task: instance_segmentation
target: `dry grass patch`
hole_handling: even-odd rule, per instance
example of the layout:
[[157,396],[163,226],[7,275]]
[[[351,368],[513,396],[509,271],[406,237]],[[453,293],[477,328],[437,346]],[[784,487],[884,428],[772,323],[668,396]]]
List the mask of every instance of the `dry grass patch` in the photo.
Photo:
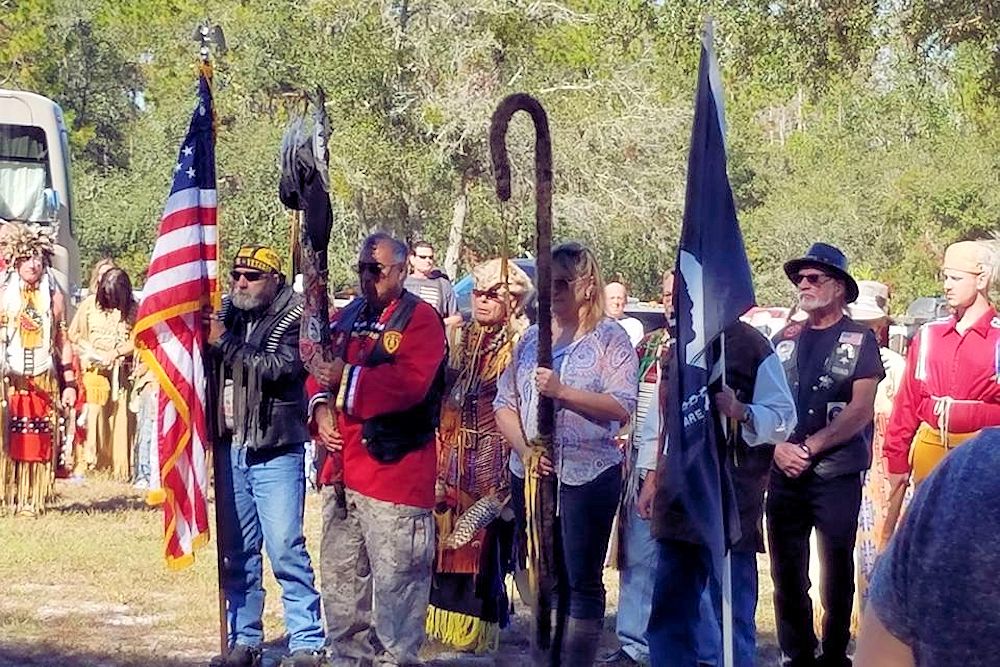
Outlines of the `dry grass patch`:
[[[166,570],[162,556],[162,510],[146,506],[143,493],[127,485],[98,478],[77,486],[57,481],[57,498],[50,512],[35,518],[0,516],[0,582],[0,667],[191,667],[205,664],[218,649],[218,613],[215,542],[200,553],[194,566],[178,573]],[[526,664],[530,623],[526,608],[517,601],[513,626],[503,633],[500,654],[495,657],[496,666]],[[758,622],[761,664],[773,664],[775,654],[769,578],[763,559]],[[280,640],[283,633],[279,588],[265,565],[265,587],[268,593],[264,629],[269,640]],[[318,495],[310,493],[306,503],[306,540],[315,561],[319,549],[320,505]],[[614,613],[617,606],[617,572],[605,572],[609,603],[605,645],[613,646]],[[466,660],[435,661],[435,664],[462,665]],[[433,647],[428,647],[427,658],[437,654]],[[483,660],[467,664],[484,665]]]

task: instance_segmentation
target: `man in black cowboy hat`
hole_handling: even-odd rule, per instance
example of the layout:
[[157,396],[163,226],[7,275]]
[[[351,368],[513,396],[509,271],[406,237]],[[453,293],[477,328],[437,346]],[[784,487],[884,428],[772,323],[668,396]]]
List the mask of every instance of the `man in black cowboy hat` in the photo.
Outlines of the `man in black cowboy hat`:
[[[850,665],[847,654],[854,587],[853,554],[861,499],[862,473],[870,466],[874,400],[877,384],[885,376],[876,339],[869,328],[845,316],[846,305],[858,298],[858,285],[848,272],[847,260],[839,248],[816,242],[804,257],[785,263],[784,270],[798,290],[798,307],[808,314],[808,321],[790,324],[774,337],[776,352],[783,365],[796,404],[798,423],[789,440],[776,445],[767,498],[768,536],[779,643],[787,666]],[[821,596],[826,612],[823,621],[822,655],[816,657],[817,640],[813,627],[813,614],[809,594],[809,536],[816,528],[821,566]]]

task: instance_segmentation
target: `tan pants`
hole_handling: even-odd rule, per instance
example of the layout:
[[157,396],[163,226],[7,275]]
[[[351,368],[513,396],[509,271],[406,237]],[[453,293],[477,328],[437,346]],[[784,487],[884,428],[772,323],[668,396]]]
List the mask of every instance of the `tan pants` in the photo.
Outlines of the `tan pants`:
[[910,454],[913,481],[916,486],[927,478],[949,451],[976,435],[979,431],[968,433],[947,433],[947,443],[943,442],[939,430],[925,423],[921,423],[911,445]]

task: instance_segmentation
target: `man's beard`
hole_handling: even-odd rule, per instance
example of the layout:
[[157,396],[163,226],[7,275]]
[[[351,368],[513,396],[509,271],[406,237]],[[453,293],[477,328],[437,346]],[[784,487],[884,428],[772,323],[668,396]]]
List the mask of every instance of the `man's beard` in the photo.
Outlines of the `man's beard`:
[[828,307],[833,302],[833,298],[831,297],[824,299],[819,298],[812,295],[801,295],[799,298],[799,306],[801,310],[808,312],[822,309]]
[[263,308],[270,304],[276,293],[276,288],[270,288],[263,290],[259,295],[254,295],[248,292],[238,291],[234,290],[231,294],[232,305],[236,308],[241,310],[248,311],[258,310]]

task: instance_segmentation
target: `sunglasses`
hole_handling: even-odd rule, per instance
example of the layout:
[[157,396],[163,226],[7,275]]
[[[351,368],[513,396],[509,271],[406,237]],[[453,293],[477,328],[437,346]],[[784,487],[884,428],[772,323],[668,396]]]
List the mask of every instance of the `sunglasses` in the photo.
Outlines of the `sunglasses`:
[[385,266],[378,262],[358,262],[356,269],[359,276],[363,276],[366,274],[376,277],[389,274],[388,273],[393,266]]
[[569,287],[580,279],[579,277],[572,279],[553,279],[552,281],[553,291],[560,291],[569,289]]
[[427,255],[415,254],[415,258],[416,257],[423,260],[431,260],[435,259],[433,254]]
[[823,273],[818,273],[810,274],[798,273],[793,276],[793,282],[797,287],[804,280],[811,285],[822,285],[832,279],[832,277]]
[[475,298],[483,297],[490,300],[500,300],[501,296],[500,292],[495,288],[487,290],[481,290],[473,289],[472,293]]
[[240,278],[244,278],[249,282],[255,282],[261,280],[266,274],[260,271],[232,271],[230,275],[233,282],[239,282]]

